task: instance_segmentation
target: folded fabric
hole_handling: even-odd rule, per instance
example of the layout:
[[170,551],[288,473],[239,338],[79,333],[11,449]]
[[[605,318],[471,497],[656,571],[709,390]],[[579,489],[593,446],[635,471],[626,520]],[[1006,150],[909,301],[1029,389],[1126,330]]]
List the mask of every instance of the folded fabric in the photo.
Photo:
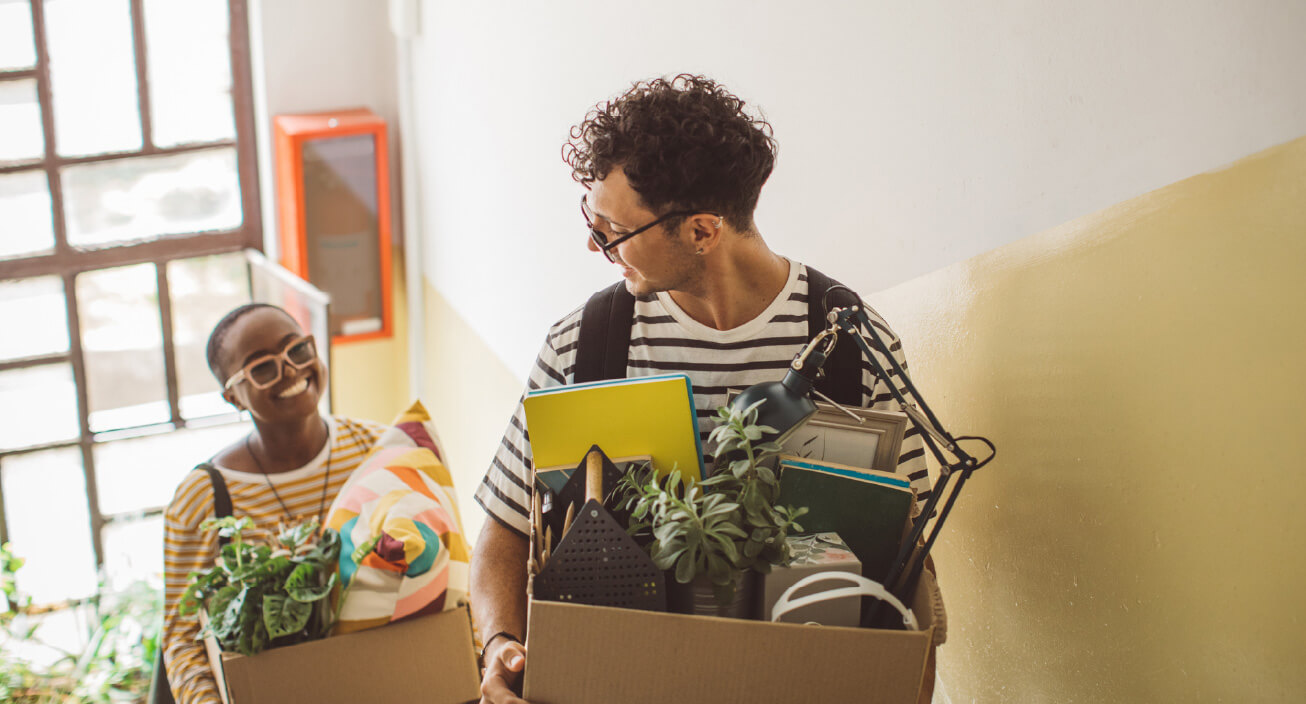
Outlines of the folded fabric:
[[470,550],[464,535],[452,479],[445,466],[430,417],[420,402],[414,402],[384,434],[345,484],[331,507],[326,524],[340,533],[342,545],[339,561],[344,600],[333,634],[342,634],[379,626],[406,617],[457,608],[468,600]]

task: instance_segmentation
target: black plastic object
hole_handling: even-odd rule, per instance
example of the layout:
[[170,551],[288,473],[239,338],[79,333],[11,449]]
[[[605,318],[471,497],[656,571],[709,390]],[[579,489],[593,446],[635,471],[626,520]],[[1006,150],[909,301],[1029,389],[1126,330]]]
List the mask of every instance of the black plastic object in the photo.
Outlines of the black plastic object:
[[[602,496],[603,482],[594,482],[598,485],[590,493],[590,497],[576,513],[569,530],[562,537],[543,568],[533,579],[533,597],[538,600],[660,611],[666,611],[666,589],[664,574],[595,496]],[[591,452],[602,465],[595,467],[596,472],[577,471],[569,484],[578,479],[587,481],[587,475],[606,479],[608,469],[616,470],[596,446]],[[560,500],[555,502],[554,513],[558,511]]]
[[534,597],[539,600],[660,611],[666,611],[666,592],[664,575],[639,546],[597,501],[589,501],[579,511],[571,527],[533,583]]
[[[574,505],[577,511],[586,500],[586,459],[583,458],[575,470],[570,470],[570,475],[563,487],[551,496],[545,493],[543,504],[543,517],[545,526],[549,527],[554,537],[554,544],[549,546],[551,550],[557,547],[564,532],[565,515],[569,506]],[[614,497],[616,486],[625,474],[607,457],[597,445],[592,445],[586,455],[587,459],[590,452],[598,452],[602,463],[602,484],[604,497],[603,504],[619,525],[628,525],[629,516],[618,509]]]

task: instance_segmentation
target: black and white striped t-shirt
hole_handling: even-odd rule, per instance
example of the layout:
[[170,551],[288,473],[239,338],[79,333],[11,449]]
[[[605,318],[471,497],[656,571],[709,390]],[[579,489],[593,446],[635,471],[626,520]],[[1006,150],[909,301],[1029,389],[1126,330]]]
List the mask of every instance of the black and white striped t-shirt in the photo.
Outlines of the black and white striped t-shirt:
[[[707,469],[712,466],[708,435],[715,426],[715,410],[726,402],[728,388],[742,389],[757,383],[779,380],[808,338],[808,286],[805,266],[792,261],[786,286],[764,312],[751,321],[728,331],[715,330],[692,319],[664,292],[636,300],[627,367],[628,378],[681,372],[690,376]],[[491,516],[524,535],[528,530],[529,485],[531,454],[523,407],[519,403],[475,498]],[[528,379],[527,391],[572,383],[583,305],[552,326]],[[897,471],[908,476],[922,504],[930,492],[922,441],[918,429],[909,422]],[[863,359],[863,404],[882,410],[899,410],[883,380],[877,379]],[[900,366],[907,368],[899,339],[874,311],[867,310]]]

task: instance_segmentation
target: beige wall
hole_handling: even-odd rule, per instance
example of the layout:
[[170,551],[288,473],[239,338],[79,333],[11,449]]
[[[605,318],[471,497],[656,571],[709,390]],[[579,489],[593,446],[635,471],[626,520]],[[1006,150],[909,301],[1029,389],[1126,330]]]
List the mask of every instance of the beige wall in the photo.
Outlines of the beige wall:
[[392,297],[394,308],[394,334],[390,338],[333,344],[330,376],[333,387],[333,411],[337,414],[389,423],[411,400],[409,390],[408,333],[409,329],[404,278],[405,269],[402,252],[395,251],[393,266]]
[[514,375],[429,282],[424,282],[426,323],[425,353],[426,359],[421,396],[436,424],[454,478],[466,532],[473,544],[486,517],[472,497],[498,446],[500,439],[523,389],[523,382]]
[[1300,701],[1306,698],[1302,595],[1306,593],[1306,497],[1303,352],[1306,348],[1306,142],[1305,137],[1209,174],[1197,176],[890,289],[870,300],[901,334],[923,392],[952,433],[988,435],[999,446],[999,458],[969,481],[936,552],[950,624],[950,641],[940,651],[940,675],[955,701],[1065,702],[1150,701]]

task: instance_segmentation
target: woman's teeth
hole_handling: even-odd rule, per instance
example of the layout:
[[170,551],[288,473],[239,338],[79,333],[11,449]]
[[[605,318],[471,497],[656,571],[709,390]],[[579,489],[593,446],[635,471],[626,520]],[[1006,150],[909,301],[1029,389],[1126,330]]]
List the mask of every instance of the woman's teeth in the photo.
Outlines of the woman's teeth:
[[304,392],[308,386],[308,378],[304,377],[290,387],[277,394],[277,398],[282,399],[292,397]]

